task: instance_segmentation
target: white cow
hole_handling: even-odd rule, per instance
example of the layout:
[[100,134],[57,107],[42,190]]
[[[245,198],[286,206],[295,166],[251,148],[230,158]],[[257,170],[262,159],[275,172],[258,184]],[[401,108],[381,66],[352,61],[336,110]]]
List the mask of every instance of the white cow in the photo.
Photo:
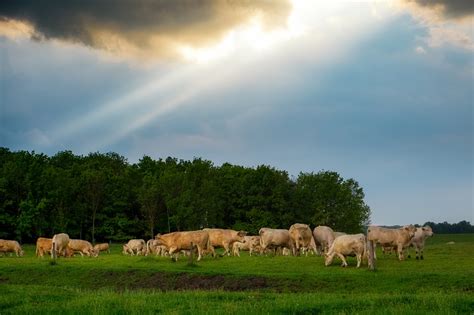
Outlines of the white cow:
[[348,265],[345,256],[357,256],[357,268],[359,268],[361,264],[363,256],[365,256],[366,246],[366,239],[364,234],[355,234],[353,235],[342,235],[336,238],[332,244],[326,256],[325,261],[325,265],[328,266],[332,263],[334,256],[337,255],[342,261],[342,266],[345,267]]

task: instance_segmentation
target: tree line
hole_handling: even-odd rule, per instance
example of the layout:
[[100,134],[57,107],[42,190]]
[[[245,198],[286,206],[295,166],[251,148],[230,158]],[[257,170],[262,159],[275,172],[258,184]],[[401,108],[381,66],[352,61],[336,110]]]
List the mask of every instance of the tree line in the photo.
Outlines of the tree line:
[[441,223],[427,222],[423,225],[428,225],[432,227],[433,232],[436,234],[457,234],[470,233],[474,233],[474,226],[469,222],[464,220],[460,221],[461,222],[451,224],[445,221]]
[[7,148],[0,148],[0,238],[16,239],[22,242],[34,242],[38,236],[49,236],[61,232],[67,232],[71,237],[99,241],[121,241],[132,238],[148,238],[160,232],[200,229],[206,227],[234,228],[256,234],[261,227],[288,228],[292,224],[298,222],[315,225],[328,225],[337,230],[348,232],[361,232],[369,222],[370,208],[364,203],[364,191],[354,179],[344,179],[336,172],[301,173],[292,179],[287,172],[269,166],[245,167],[226,163],[217,167],[210,161],[199,158],[191,160],[180,160],[171,157],[156,160],[145,156],[136,163],[128,163],[124,157],[114,153],[91,153],[85,156],[76,155],[69,151],[62,151],[52,156],[28,151],[11,151]]

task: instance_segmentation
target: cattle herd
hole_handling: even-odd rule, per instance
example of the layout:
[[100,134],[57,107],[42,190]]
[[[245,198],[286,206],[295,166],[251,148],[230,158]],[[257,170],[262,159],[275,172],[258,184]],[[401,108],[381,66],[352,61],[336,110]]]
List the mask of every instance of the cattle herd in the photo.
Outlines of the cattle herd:
[[[159,234],[146,242],[142,239],[133,239],[123,246],[123,255],[149,255],[170,256],[176,260],[180,254],[186,255],[197,254],[198,262],[204,255],[216,256],[215,248],[221,248],[225,251],[220,255],[229,255],[240,256],[240,251],[248,251],[250,256],[255,255],[265,255],[269,253],[276,255],[325,255],[325,266],[331,265],[335,255],[341,259],[343,268],[347,266],[346,256],[353,256],[357,257],[357,267],[360,267],[362,261],[367,255],[369,242],[380,245],[383,253],[391,253],[394,249],[398,255],[399,260],[404,260],[405,254],[411,246],[416,249],[416,259],[423,259],[423,249],[426,238],[434,235],[430,226],[418,227],[409,225],[396,229],[385,228],[376,226],[369,226],[366,236],[362,234],[348,234],[341,232],[336,232],[328,226],[318,226],[312,231],[307,224],[295,223],[288,229],[261,228],[257,236],[248,236],[246,232],[227,229],[221,229],[213,228],[194,231],[188,231]],[[88,241],[77,239],[70,239],[66,233],[59,233],[50,238],[41,237],[37,239],[36,248],[36,257],[42,257],[46,254],[55,260],[58,256],[71,257],[77,253],[82,256],[97,257],[102,250],[110,253],[109,244],[104,243],[93,245]],[[17,241],[9,240],[0,240],[0,253],[15,253],[17,257],[23,256],[24,252]]]

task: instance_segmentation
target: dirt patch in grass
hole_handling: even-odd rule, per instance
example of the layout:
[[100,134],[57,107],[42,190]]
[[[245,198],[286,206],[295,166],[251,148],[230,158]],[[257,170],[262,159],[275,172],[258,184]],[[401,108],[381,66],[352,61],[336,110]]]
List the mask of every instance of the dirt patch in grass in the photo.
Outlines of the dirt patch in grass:
[[244,291],[268,290],[278,292],[289,291],[300,291],[304,288],[295,285],[290,286],[286,283],[263,277],[251,276],[253,277],[239,277],[219,275],[208,275],[188,273],[179,273],[159,272],[149,273],[130,270],[126,272],[117,272],[109,271],[104,274],[100,283],[104,285],[111,284],[116,288],[120,290],[125,289],[131,290],[146,289],[153,289],[165,291],[204,290]]

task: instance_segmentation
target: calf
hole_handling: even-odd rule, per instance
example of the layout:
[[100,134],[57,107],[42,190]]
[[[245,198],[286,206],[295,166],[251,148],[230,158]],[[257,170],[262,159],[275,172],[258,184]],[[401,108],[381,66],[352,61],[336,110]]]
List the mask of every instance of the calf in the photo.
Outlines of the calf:
[[366,237],[362,234],[355,234],[353,235],[343,235],[336,238],[329,249],[325,256],[325,265],[328,266],[332,263],[334,256],[337,255],[342,261],[342,266],[345,267],[348,265],[345,257],[355,255],[357,258],[357,268],[359,268],[361,264],[362,258],[365,254],[366,246]]
[[[415,248],[416,252],[416,259],[420,259],[423,260],[423,253],[425,242],[425,240],[429,237],[433,236],[432,228],[429,226],[425,226],[423,227],[418,227],[412,240],[411,241],[410,245]],[[409,253],[407,257],[410,257]],[[407,250],[408,252],[408,247]]]
[[129,242],[123,246],[123,254],[139,255],[143,254],[144,256],[146,253],[146,244],[144,240],[142,239],[131,239],[133,240],[129,240]]
[[15,253],[17,257],[20,257],[24,255],[24,252],[20,245],[17,241],[13,240],[6,240],[0,239],[0,253]]
[[94,246],[94,250],[96,253],[100,253],[101,251],[105,251],[110,254],[110,248],[109,243],[99,243]]

